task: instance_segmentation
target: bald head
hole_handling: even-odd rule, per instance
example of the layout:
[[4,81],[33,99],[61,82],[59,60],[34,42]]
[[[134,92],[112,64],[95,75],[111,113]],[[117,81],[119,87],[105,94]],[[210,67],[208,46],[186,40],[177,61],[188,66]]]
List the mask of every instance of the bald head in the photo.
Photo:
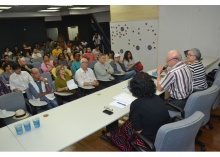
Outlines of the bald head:
[[24,57],[23,57],[21,58],[20,59],[19,64],[22,66],[26,65],[26,61]]
[[173,59],[174,58],[178,60],[179,61],[183,60],[182,59],[182,57],[180,53],[178,53],[180,52],[176,50],[172,50],[168,52],[166,56],[167,58],[167,60]]
[[35,68],[32,68],[31,71],[31,76],[32,76],[34,80],[39,81],[40,79],[40,74],[39,69]]

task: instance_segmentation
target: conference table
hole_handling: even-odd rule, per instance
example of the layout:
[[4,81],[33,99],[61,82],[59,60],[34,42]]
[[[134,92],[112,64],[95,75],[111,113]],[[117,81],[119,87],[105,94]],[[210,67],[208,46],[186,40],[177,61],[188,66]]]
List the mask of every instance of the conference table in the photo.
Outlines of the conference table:
[[[129,80],[127,80],[122,82],[94,93],[73,101],[60,106],[25,119],[9,125],[5,127],[0,129],[0,141],[1,139],[0,151],[60,151],[69,146],[77,142],[99,130],[112,123],[113,123],[125,115],[129,113],[130,104],[124,108],[108,105],[114,101],[113,97],[121,93],[131,94],[126,88]],[[18,123],[22,123],[27,120],[31,120],[31,131],[25,132],[21,135],[17,135],[15,130],[14,125]],[[32,119],[39,116],[41,125],[40,128],[34,128]],[[113,110],[113,115],[108,115],[102,112],[106,107]],[[164,91],[158,92],[157,90],[156,94],[161,95]],[[2,141],[6,141],[6,138],[8,142],[2,143]],[[206,66],[209,65],[207,60]],[[147,73],[151,74],[152,70]],[[213,58],[212,62],[215,60]],[[211,59],[208,61],[211,62]]]

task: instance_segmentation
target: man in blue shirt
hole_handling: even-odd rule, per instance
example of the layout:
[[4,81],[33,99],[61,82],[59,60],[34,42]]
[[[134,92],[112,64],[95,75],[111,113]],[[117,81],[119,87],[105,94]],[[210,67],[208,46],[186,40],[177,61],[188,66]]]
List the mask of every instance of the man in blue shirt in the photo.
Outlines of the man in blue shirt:
[[33,100],[44,101],[45,101],[49,104],[45,107],[48,109],[50,109],[58,106],[58,104],[54,95],[53,94],[54,91],[52,90],[51,85],[49,85],[46,79],[40,75],[40,73],[38,69],[37,68],[33,68],[31,72],[31,76],[32,76],[34,80],[29,83],[29,88],[30,92],[32,95],[33,96]]

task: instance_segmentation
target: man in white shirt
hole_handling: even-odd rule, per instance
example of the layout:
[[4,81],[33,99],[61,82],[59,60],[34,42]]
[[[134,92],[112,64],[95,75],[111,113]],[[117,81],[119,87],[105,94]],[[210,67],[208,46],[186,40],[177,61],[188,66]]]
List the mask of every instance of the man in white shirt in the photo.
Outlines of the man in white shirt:
[[25,71],[21,71],[21,68],[19,64],[15,63],[12,67],[12,68],[14,71],[14,73],[10,75],[9,79],[9,83],[11,91],[15,92],[24,91],[27,89],[30,82],[31,81],[33,81],[33,79],[29,73]]
[[34,48],[33,51],[32,58],[34,59],[38,58],[42,58],[42,57],[41,53],[38,52],[36,48]]
[[101,85],[99,83],[96,78],[92,69],[90,68],[88,68],[88,60],[86,58],[82,58],[80,62],[81,66],[81,68],[76,71],[75,76],[76,81],[77,81],[80,88],[83,88],[83,90],[86,94],[90,94],[94,92],[98,91],[102,89],[104,89],[105,88]]

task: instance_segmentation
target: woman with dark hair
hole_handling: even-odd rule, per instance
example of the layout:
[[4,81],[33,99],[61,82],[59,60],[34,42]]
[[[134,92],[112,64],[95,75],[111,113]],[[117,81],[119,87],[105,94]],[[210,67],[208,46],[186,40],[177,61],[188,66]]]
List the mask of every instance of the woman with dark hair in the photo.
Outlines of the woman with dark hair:
[[127,71],[131,70],[131,69],[135,63],[134,59],[133,58],[132,53],[130,51],[126,51],[124,55],[123,62],[125,66],[126,70]]
[[111,50],[111,51],[106,54],[106,62],[110,62],[109,63],[114,60],[114,53],[115,55],[114,51]]
[[5,63],[3,66],[3,68],[4,72],[0,75],[2,75],[2,78],[6,84],[9,84],[9,78],[12,73],[11,71],[11,67],[9,63]]
[[67,68],[71,67],[69,65],[69,64],[64,55],[64,53],[60,53],[58,56],[58,60],[57,58],[59,65],[62,65],[66,67]]
[[41,65],[41,70],[42,68],[43,72],[51,72],[54,67],[53,62],[53,61],[54,60],[50,59],[50,55],[48,54],[44,54],[43,57],[43,61]]
[[[150,75],[144,72],[140,72],[135,75],[129,82],[129,89],[133,96],[138,98],[132,102],[130,106],[129,120],[121,126],[115,130],[108,132],[103,131],[103,134],[100,136],[104,139],[110,141],[121,150],[126,151],[131,151],[132,147],[129,142],[132,136],[133,131],[143,135],[149,139],[150,141],[154,143],[156,136],[158,130],[161,126],[170,122],[170,117],[165,103],[159,96],[155,95],[156,87]],[[136,138],[136,142],[143,144],[140,139]]]

